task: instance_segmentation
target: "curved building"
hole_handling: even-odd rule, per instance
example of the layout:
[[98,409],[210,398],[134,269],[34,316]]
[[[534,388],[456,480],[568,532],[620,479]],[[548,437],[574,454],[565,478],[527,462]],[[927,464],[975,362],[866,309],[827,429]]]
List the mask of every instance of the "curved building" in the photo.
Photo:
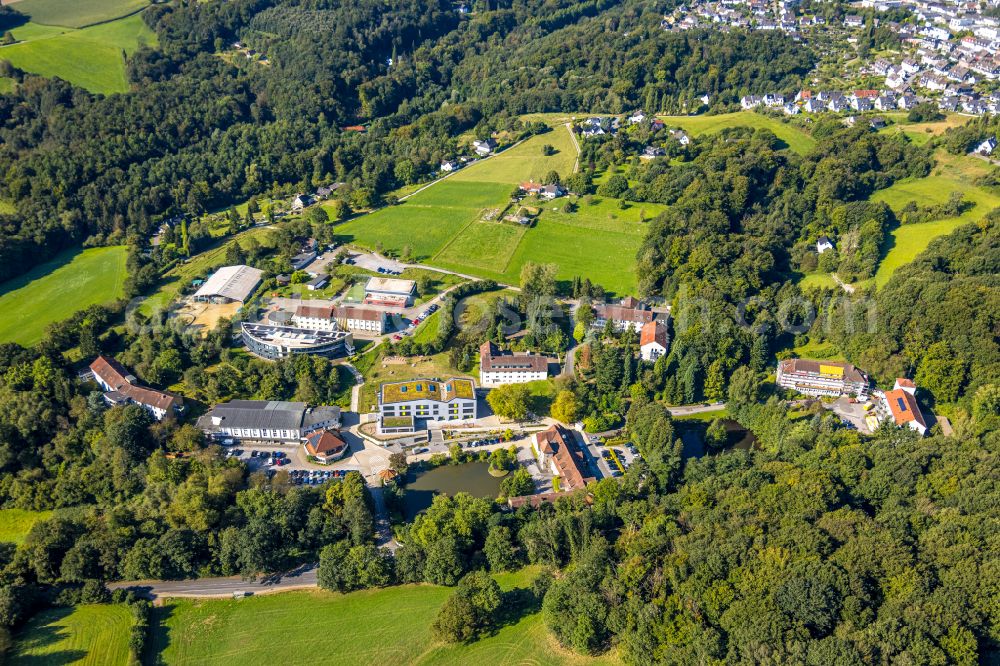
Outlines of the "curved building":
[[354,353],[352,333],[343,331],[325,331],[272,324],[243,322],[241,334],[247,350],[259,357],[271,360],[284,358],[296,354],[313,354],[332,358],[346,356]]

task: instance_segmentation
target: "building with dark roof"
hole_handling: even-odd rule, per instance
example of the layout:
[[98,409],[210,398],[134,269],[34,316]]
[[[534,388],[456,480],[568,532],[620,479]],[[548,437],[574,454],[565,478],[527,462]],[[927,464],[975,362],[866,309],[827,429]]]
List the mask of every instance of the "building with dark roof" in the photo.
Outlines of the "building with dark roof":
[[484,387],[493,387],[505,384],[523,383],[547,379],[549,362],[547,357],[526,353],[517,353],[510,351],[502,351],[493,343],[489,341],[482,344],[480,348],[480,385]]
[[299,442],[315,432],[340,428],[340,408],[335,406],[322,406],[310,407],[302,402],[244,400],[234,400],[216,405],[198,420],[198,425],[207,433],[216,437],[233,437],[249,440]]
[[149,411],[156,420],[171,418],[183,411],[183,401],[181,397],[171,393],[142,386],[133,374],[111,357],[100,355],[90,365],[90,369],[96,381],[104,390],[104,400],[111,405],[135,404]]

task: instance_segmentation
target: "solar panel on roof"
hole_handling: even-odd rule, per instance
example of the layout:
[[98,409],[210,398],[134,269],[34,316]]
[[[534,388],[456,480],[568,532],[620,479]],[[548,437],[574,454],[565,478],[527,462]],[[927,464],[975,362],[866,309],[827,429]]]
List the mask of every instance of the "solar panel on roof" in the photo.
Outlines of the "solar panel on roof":
[[899,397],[896,398],[900,411],[902,412],[906,412],[907,408],[905,403],[903,399]]

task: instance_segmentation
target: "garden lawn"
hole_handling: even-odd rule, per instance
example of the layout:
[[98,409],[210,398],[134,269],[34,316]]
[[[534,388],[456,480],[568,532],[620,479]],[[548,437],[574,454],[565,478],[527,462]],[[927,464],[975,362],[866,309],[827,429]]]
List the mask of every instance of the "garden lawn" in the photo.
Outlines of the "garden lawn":
[[793,151],[800,154],[804,154],[810,151],[816,143],[810,135],[792,123],[786,123],[776,118],[753,112],[736,112],[719,115],[679,116],[659,116],[668,126],[681,127],[693,136],[714,133],[730,127],[768,128]]
[[934,238],[949,233],[962,224],[977,221],[992,209],[1000,206],[1000,195],[974,185],[972,180],[989,171],[991,165],[972,156],[955,156],[939,151],[936,155],[937,165],[931,175],[918,179],[907,179],[899,181],[892,186],[873,195],[872,200],[883,201],[898,212],[907,202],[914,201],[919,205],[926,206],[945,202],[951,193],[957,191],[974,204],[969,210],[957,217],[916,224],[902,225],[892,230],[886,246],[886,251],[875,276],[875,284],[880,287],[888,282],[895,270],[911,261],[926,248]]
[[20,509],[0,509],[0,542],[22,543],[34,524],[51,516],[52,511],[35,511]]
[[805,291],[820,288],[837,288],[837,284],[830,273],[814,272],[803,275],[798,281],[799,288]]
[[143,45],[156,45],[156,35],[144,23],[139,13],[124,18],[81,29],[58,28],[29,23],[11,31],[19,43],[0,48],[0,59],[8,60],[15,66],[28,72],[48,77],[58,77],[96,93],[109,94],[128,90],[122,51],[131,54]]
[[[430,627],[440,607],[453,591],[449,588],[427,585],[408,585],[379,590],[368,590],[345,594],[317,591],[290,592],[235,600],[173,600],[153,614],[161,623],[153,630],[148,661],[179,665],[199,663],[254,665],[279,663],[370,664],[590,664],[615,662],[571,655],[554,644],[538,613],[530,613],[477,642],[448,646],[434,640]],[[496,576],[503,589],[527,588],[537,569],[531,568],[521,572]],[[307,625],[321,630],[306,630],[303,618],[309,618]]]
[[82,605],[71,609],[61,608],[47,610],[35,616],[17,636],[10,661],[13,666],[81,664],[99,666],[128,664],[129,660],[128,639],[132,623],[131,611],[125,605]]
[[95,304],[105,303],[122,297],[124,281],[126,277],[126,247],[119,246],[65,251],[52,261],[40,265],[21,276],[0,284],[0,311],[5,312],[0,324],[0,342],[15,342],[25,345],[33,344],[42,338],[46,327],[51,323],[65,319],[74,313]]

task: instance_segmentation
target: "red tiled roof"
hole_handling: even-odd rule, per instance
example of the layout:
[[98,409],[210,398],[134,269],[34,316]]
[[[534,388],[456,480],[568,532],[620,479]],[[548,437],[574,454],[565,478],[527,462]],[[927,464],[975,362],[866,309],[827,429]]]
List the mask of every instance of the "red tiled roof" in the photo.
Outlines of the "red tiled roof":
[[558,425],[555,425],[535,435],[536,441],[541,451],[551,456],[562,480],[561,485],[566,490],[573,490],[584,487],[587,483],[593,481],[593,477],[586,476],[587,472],[586,462],[579,447],[568,444],[573,437],[570,432]]
[[885,392],[885,398],[896,425],[905,425],[910,422],[914,422],[926,428],[926,423],[921,412],[914,396],[905,390],[898,389]]
[[301,305],[296,308],[295,317],[328,319],[332,318],[334,307],[329,305],[323,306],[315,306]]
[[911,380],[907,378],[896,378],[896,384],[901,387],[910,388],[916,388],[915,383]]
[[666,348],[667,344],[667,327],[658,321],[651,321],[643,325],[640,335],[640,347],[644,347],[648,344],[655,342]]
[[91,363],[90,368],[94,375],[116,392],[136,403],[167,411],[176,405],[182,404],[182,400],[179,396],[136,384],[137,379],[126,368],[110,357],[100,355]]
[[653,320],[653,312],[649,310],[645,310],[615,305],[602,305],[596,306],[596,311],[599,318],[612,321],[619,322],[645,323]]
[[380,321],[386,316],[384,312],[379,310],[354,306],[340,306],[334,309],[334,315],[340,319],[348,319],[370,321]]
[[347,446],[346,442],[335,433],[327,430],[311,434],[307,439],[306,449],[309,454],[315,456],[325,456],[336,455],[344,451]]

